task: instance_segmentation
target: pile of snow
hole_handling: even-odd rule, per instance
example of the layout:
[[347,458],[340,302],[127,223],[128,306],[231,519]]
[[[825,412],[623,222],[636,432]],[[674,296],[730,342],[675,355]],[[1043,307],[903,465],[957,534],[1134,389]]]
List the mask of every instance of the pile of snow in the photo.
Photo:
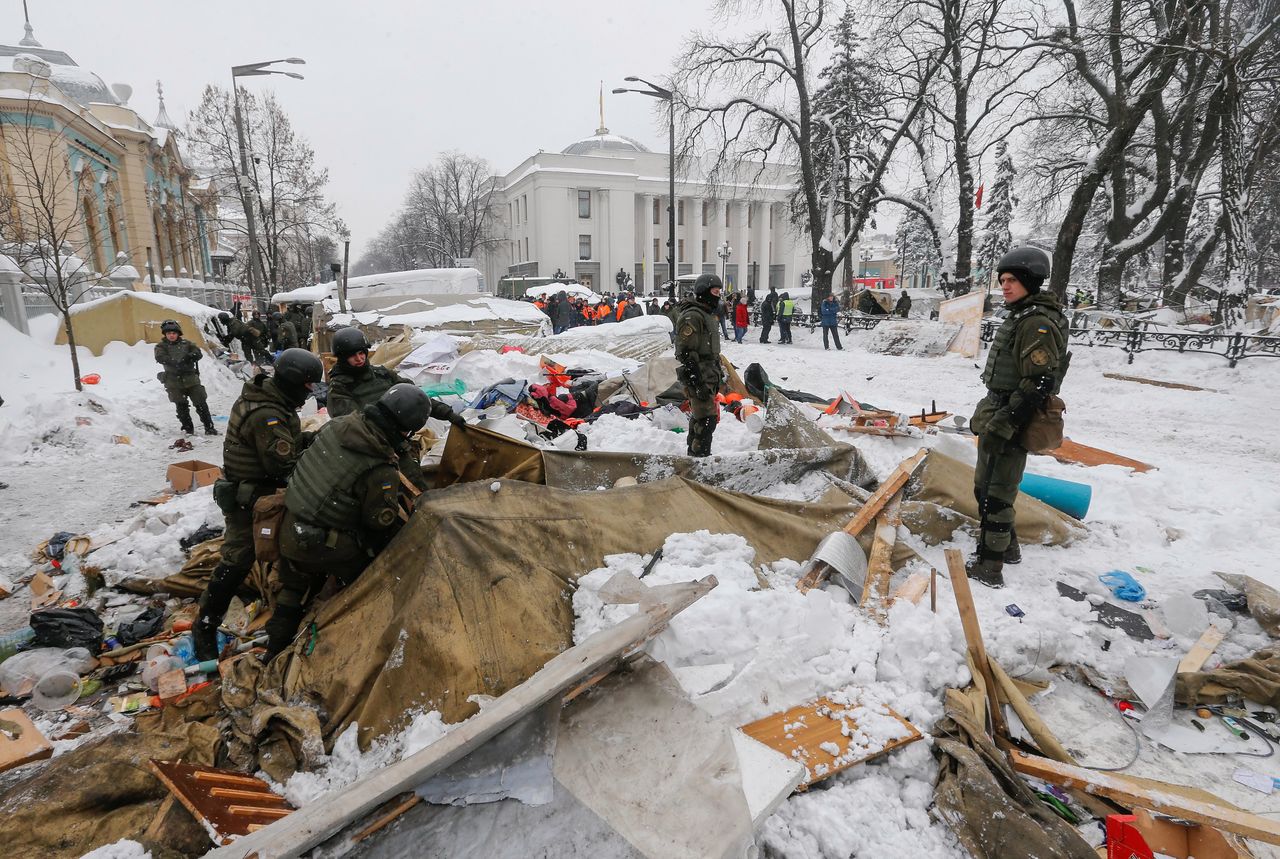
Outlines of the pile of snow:
[[[559,336],[598,340],[606,344],[617,338],[635,336],[657,334],[669,334],[673,329],[670,318],[662,314],[639,316],[619,322],[593,326],[581,326],[568,329]],[[599,347],[604,351],[609,351],[607,345]]]
[[[475,268],[423,269],[350,277],[347,282],[347,297],[349,301],[400,296],[447,295],[464,295],[485,293],[482,274]],[[272,296],[272,303],[314,302],[323,298],[337,298],[338,282],[330,282],[277,293]]]
[[97,848],[83,855],[80,859],[151,859],[152,853],[135,840],[123,839],[116,842]]

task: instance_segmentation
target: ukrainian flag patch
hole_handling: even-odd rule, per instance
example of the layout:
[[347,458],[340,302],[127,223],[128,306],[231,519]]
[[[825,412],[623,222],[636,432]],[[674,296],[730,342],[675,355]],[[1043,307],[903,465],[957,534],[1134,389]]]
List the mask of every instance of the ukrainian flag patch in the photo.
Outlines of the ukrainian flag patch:
[[269,427],[277,425],[279,423],[279,419],[275,418],[271,418],[267,420],[266,425]]
[[1041,327],[1037,329],[1037,333],[1044,334],[1048,333],[1048,329],[1043,327]]

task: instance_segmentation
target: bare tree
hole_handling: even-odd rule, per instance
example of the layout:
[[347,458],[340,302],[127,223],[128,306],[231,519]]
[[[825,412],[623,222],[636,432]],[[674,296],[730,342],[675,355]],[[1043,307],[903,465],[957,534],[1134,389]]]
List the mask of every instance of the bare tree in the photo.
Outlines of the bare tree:
[[74,137],[55,117],[52,127],[42,126],[49,118],[33,114],[32,106],[36,93],[30,92],[24,114],[18,115],[0,113],[0,142],[3,146],[3,188],[0,192],[0,242],[3,248],[32,279],[33,287],[45,296],[60,316],[68,341],[75,390],[83,390],[73,322],[72,310],[93,287],[107,282],[106,277],[125,262],[123,254],[110,261],[101,259],[101,245],[96,225],[81,204],[85,183],[97,182],[87,159],[81,173],[74,172],[65,141]]
[[435,163],[415,173],[404,203],[404,213],[419,227],[424,253],[439,267],[452,266],[456,258],[474,257],[495,245],[498,240],[495,229],[497,222],[496,179],[488,161],[456,151],[441,154]]
[[[835,115],[817,110],[814,61],[829,35],[827,0],[759,0],[741,3],[724,0],[717,7],[725,20],[764,19],[772,24],[736,39],[697,33],[680,60],[673,84],[682,121],[685,161],[698,146],[708,147],[714,155],[707,178],[712,187],[753,165],[763,172],[769,159],[795,165],[797,189],[793,204],[793,218],[808,235],[814,301],[830,293],[833,271],[848,255],[870,216],[895,148],[921,108],[923,92],[937,70],[937,56],[908,58],[913,75],[902,75],[900,70],[878,69],[878,83],[886,94],[871,116],[858,117],[867,132],[865,150],[852,161],[865,166],[851,180],[847,198],[839,193],[848,142],[831,128]],[[882,39],[901,39],[901,35],[886,30]],[[839,224],[846,209],[850,216],[844,228]],[[830,144],[829,152],[815,143],[820,139]]]
[[247,236],[248,205],[256,207],[260,256],[256,261],[240,260],[240,266],[256,265],[264,285],[277,286],[299,280],[306,282],[312,272],[294,271],[299,249],[318,236],[336,236],[340,227],[333,204],[324,197],[329,171],[317,165],[313,147],[293,130],[290,118],[270,91],[258,96],[242,87],[239,94],[247,146],[250,153],[248,176],[241,173],[238,141],[230,92],[209,84],[198,107],[188,117],[185,136],[193,161],[223,189],[222,208],[241,213],[239,217],[223,218],[222,228],[234,235]]

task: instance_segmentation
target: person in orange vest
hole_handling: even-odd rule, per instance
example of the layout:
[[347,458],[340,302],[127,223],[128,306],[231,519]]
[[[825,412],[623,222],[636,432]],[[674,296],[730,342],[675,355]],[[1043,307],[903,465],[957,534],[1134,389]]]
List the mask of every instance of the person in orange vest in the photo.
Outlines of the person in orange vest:
[[615,321],[620,322],[623,320],[625,311],[627,307],[628,303],[625,297],[620,298],[615,309]]

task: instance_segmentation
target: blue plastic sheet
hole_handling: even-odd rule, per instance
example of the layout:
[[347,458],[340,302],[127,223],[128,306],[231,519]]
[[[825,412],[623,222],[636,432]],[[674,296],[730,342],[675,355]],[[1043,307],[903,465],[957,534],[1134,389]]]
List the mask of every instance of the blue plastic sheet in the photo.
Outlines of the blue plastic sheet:
[[1144,587],[1134,579],[1130,573],[1120,570],[1114,570],[1099,576],[1099,580],[1110,589],[1117,598],[1132,602],[1138,602],[1145,598],[1146,594]]

